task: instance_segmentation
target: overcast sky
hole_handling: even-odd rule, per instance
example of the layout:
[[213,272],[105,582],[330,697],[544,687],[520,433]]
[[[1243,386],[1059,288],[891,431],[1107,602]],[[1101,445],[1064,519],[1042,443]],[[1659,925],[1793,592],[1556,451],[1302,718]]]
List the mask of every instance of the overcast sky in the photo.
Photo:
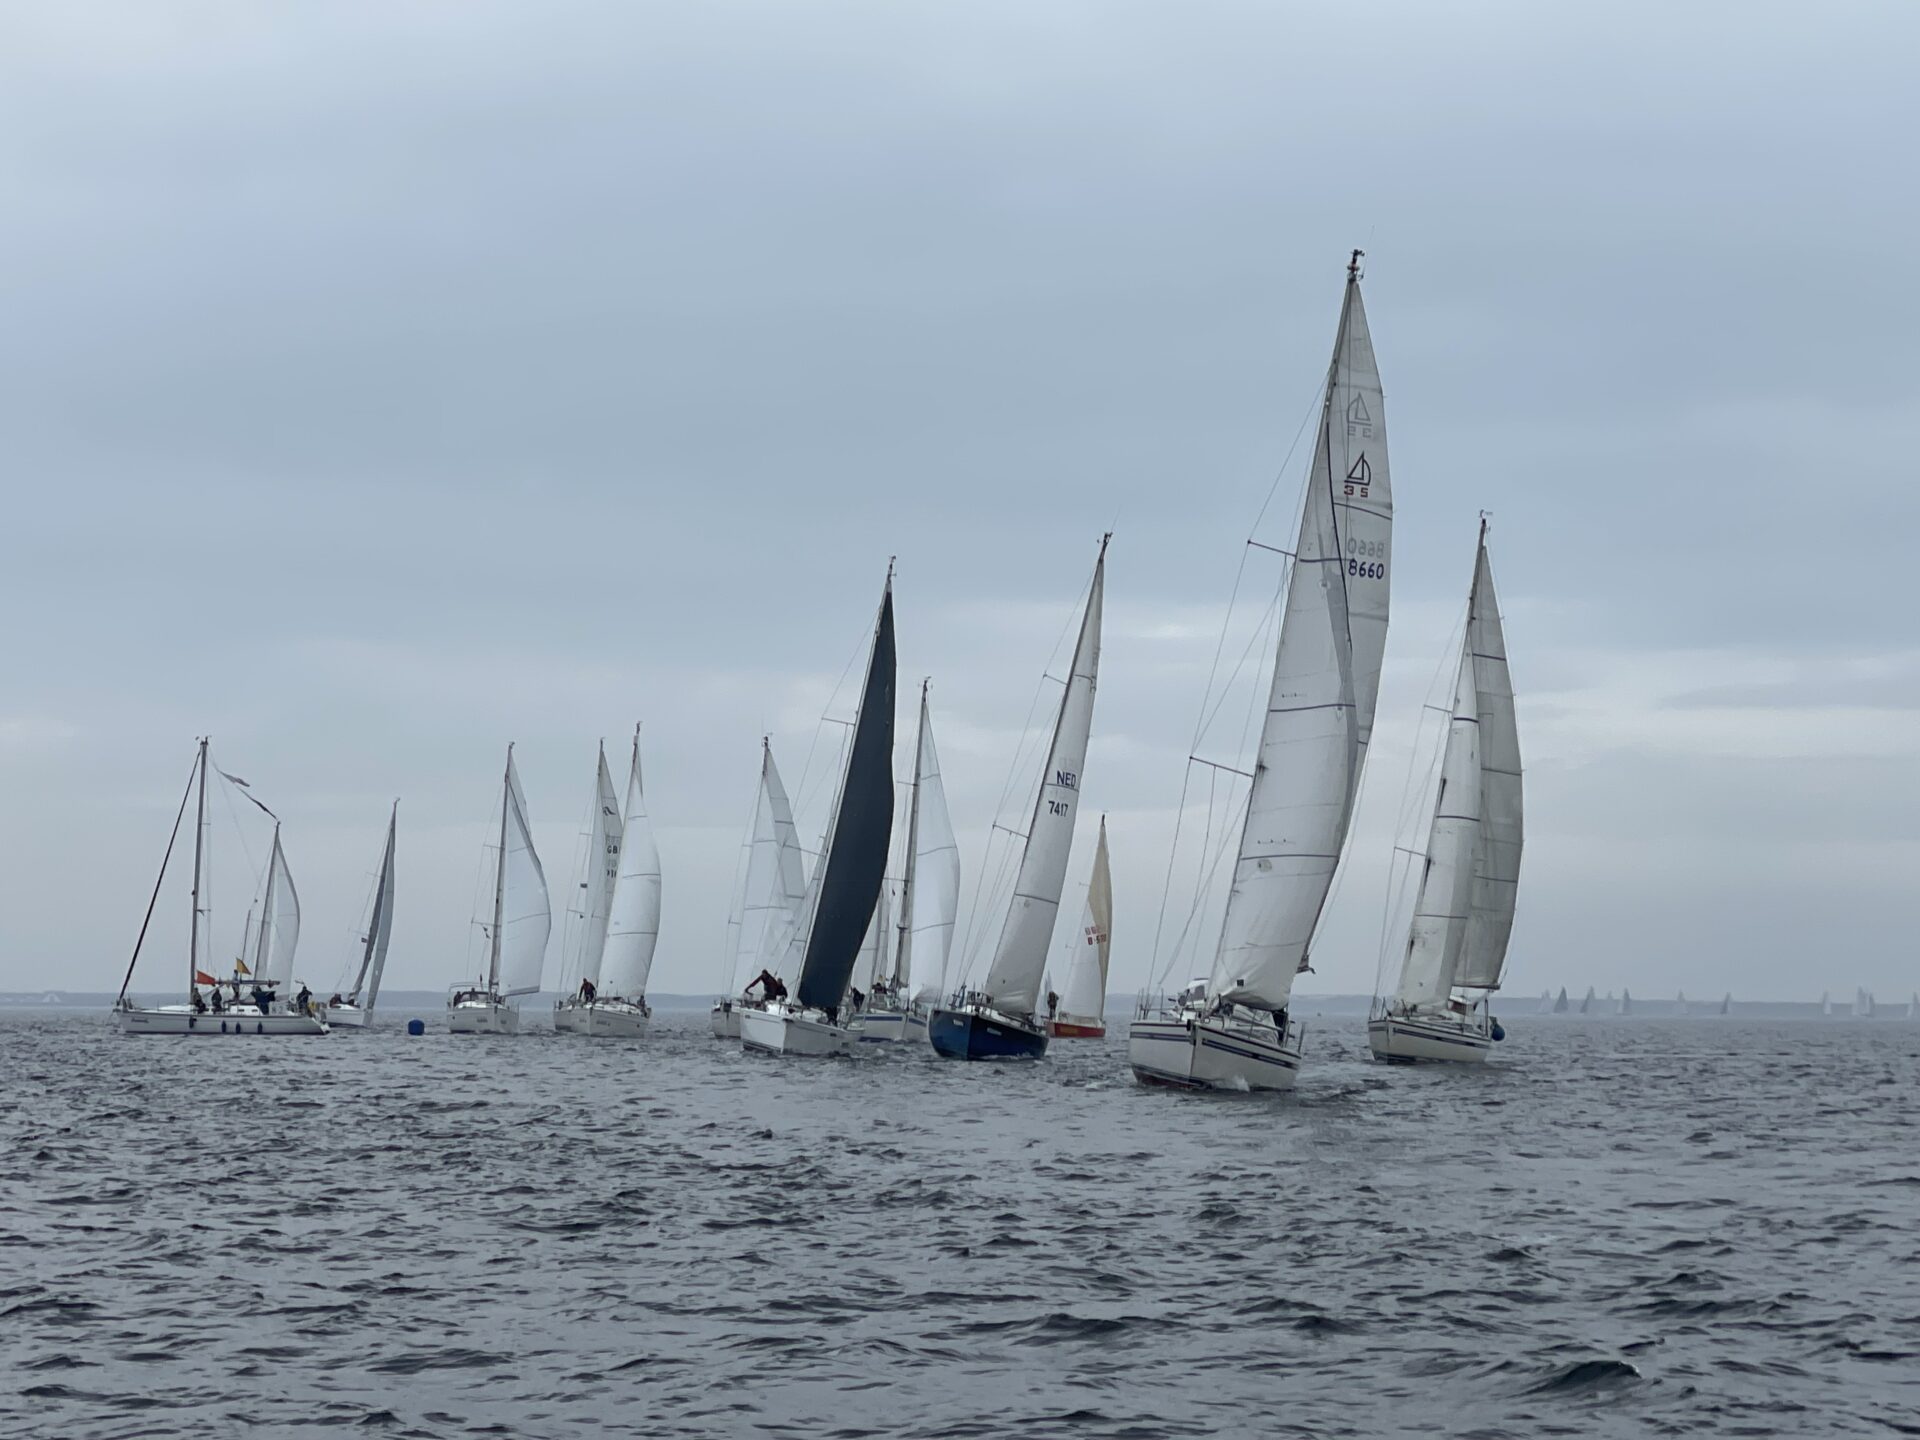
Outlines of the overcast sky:
[[[393,986],[443,987],[467,971],[481,852],[511,739],[556,899],[567,895],[600,736],[618,769],[640,718],[667,888],[654,991],[711,991],[765,732],[817,834],[831,778],[819,716],[866,636],[889,556],[897,556],[902,706],[928,674],[969,895],[1043,668],[1073,621],[1101,531],[1113,528],[1103,669],[1082,803],[1112,816],[1117,994],[1146,978],[1195,718],[1249,533],[1286,544],[1307,456],[1288,453],[1325,371],[1348,249],[1367,250],[1366,298],[1388,398],[1397,516],[1388,671],[1361,818],[1306,989],[1372,988],[1395,824],[1423,698],[1463,608],[1478,511],[1490,510],[1527,766],[1528,837],[1508,983],[1784,998],[1920,987],[1910,907],[1920,863],[1920,660],[1913,575],[1920,412],[1918,9],[1910,4],[1307,5],[1274,3],[729,4],[48,3],[0,9],[0,609],[0,986],[117,987],[199,735],[280,814],[305,911],[300,972],[323,989],[347,967],[390,799],[402,799]],[[231,954],[254,880],[230,831],[216,831],[216,947]],[[184,965],[186,900],[167,895],[141,966],[142,988],[171,987]],[[1253,559],[1241,595],[1256,621],[1278,574]],[[1202,750],[1236,764],[1237,727]]]

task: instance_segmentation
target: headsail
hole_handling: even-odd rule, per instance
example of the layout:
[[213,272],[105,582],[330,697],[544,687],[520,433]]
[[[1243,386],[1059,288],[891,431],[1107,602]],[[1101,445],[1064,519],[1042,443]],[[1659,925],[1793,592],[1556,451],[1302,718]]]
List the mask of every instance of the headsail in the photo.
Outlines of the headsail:
[[916,764],[915,818],[912,847],[913,884],[907,899],[903,953],[899,961],[901,984],[910,987],[914,1000],[930,1005],[942,999],[957,914],[960,885],[960,859],[947,805],[931,724],[927,692],[923,686]]
[[1470,604],[1467,639],[1472,655],[1480,725],[1481,823],[1474,863],[1472,912],[1455,984],[1465,987],[1498,989],[1512,929],[1523,844],[1522,772],[1513,693],[1502,624],[1489,563],[1483,517]]
[[390,939],[394,900],[397,800],[393,807],[376,889],[369,915],[360,967],[349,993],[349,999],[370,1013],[376,1003]]
[[624,823],[619,797],[614,788],[602,744],[598,754],[593,820],[589,830],[586,866],[581,895],[581,922],[575,961],[578,979],[599,984],[613,895],[621,867],[620,861]]
[[1449,999],[1467,930],[1481,803],[1479,731],[1471,644],[1463,638],[1448,734],[1428,844],[1398,990],[1401,1005],[1437,1007]]
[[891,836],[894,805],[892,763],[895,698],[895,643],[890,571],[883,598],[859,708],[827,844],[818,864],[819,871],[795,993],[801,1005],[824,1010],[841,1005],[862,939],[870,923],[883,879]]
[[802,921],[805,890],[800,850],[787,796],[771,754],[770,743],[763,738],[762,773],[740,903],[740,922],[729,988],[730,994],[765,968],[776,970],[794,931]]
[[1035,1012],[1071,850],[1077,816],[1077,799],[1089,742],[1098,671],[1103,607],[1104,557],[1109,537],[1103,536],[1072,661],[1028,830],[1010,905],[984,989],[991,1003],[1009,1015],[1030,1016]]
[[1210,996],[1273,1010],[1285,1006],[1316,927],[1347,835],[1375,714],[1388,615],[1392,507],[1382,391],[1359,288],[1357,251],[1347,284],[1281,624],[1270,693],[1238,856],[1208,990]]
[[1065,940],[1069,953],[1060,995],[1059,1019],[1085,1025],[1100,1025],[1104,1019],[1111,927],[1111,886],[1105,820],[1103,815],[1080,929]]
[[502,831],[496,878],[495,921],[489,978],[503,996],[525,995],[539,991],[551,924],[550,900],[543,870],[532,841],[524,798],[519,785],[510,745],[503,788]]
[[661,864],[645,803],[639,745],[639,728],[636,724],[618,861],[618,873],[611,896],[604,949],[599,968],[599,989],[605,996],[637,1000],[643,998],[659,934],[662,892]]
[[298,898],[280,841],[280,828],[276,823],[261,914],[253,971],[256,977],[267,983],[284,987],[291,985],[300,924],[300,910]]

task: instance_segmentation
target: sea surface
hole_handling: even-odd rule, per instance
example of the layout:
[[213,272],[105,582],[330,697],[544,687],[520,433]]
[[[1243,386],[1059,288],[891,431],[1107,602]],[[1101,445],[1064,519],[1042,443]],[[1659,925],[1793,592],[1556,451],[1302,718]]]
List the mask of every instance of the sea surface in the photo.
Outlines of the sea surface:
[[101,1014],[0,1013],[0,1437],[165,1437],[250,1435],[955,1437],[1920,1435],[1920,1025],[1826,1021],[1514,1019],[1496,1062],[1481,1069],[1371,1066],[1359,1020],[1317,1021],[1297,1095],[1196,1097],[1140,1089],[1127,1077],[1123,1040],[1061,1043],[1036,1066],[961,1066],[906,1047],[836,1063],[764,1060],[711,1040],[702,1015],[668,1015],[642,1045],[531,1033],[512,1038],[405,1037],[395,1013],[378,1029],[311,1040],[125,1040]]

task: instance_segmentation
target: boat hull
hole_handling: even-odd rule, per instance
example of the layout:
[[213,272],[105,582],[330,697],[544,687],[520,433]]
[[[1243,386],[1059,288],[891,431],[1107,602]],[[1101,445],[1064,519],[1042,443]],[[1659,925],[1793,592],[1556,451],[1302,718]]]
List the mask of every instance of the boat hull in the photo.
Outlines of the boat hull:
[[740,1008],[735,1001],[723,1001],[715,1004],[710,1011],[710,1027],[713,1038],[721,1040],[738,1040],[740,1036]]
[[1183,1089],[1241,1091],[1288,1091],[1294,1088],[1301,1059],[1300,1045],[1293,1035],[1281,1039],[1276,1028],[1214,1017],[1143,1019],[1131,1023],[1128,1040],[1129,1065],[1142,1083]]
[[1004,1060],[1033,1060],[1044,1056],[1049,1041],[1043,1026],[1022,1023],[1008,1016],[981,1008],[969,1007],[957,1010],[934,1009],[928,1023],[928,1038],[935,1052],[944,1058],[971,1061]]
[[928,1015],[923,1011],[885,1009],[867,1012],[857,1026],[861,1043],[925,1043],[928,1036]]
[[745,1050],[768,1055],[826,1058],[853,1054],[858,1041],[847,1027],[829,1024],[820,1013],[776,1005],[765,1008],[751,1007],[738,1009],[741,1044]]
[[1049,1032],[1052,1038],[1061,1039],[1082,1039],[1103,1038],[1106,1034],[1104,1023],[1069,1020],[1056,1020],[1049,1022]]
[[463,1001],[449,1004],[448,1024],[450,1033],[457,1035],[508,1035],[517,1033],[519,1017],[517,1010],[500,1001]]
[[575,1014],[574,1032],[594,1038],[643,1038],[650,1028],[650,1012],[626,1001],[596,1002],[578,1008]]
[[264,1015],[251,1008],[220,1013],[195,1011],[185,1005],[148,1008],[128,1007],[115,1012],[122,1034],[134,1035],[218,1036],[222,1035],[319,1036],[329,1034],[329,1024],[323,1012],[317,1015],[273,1013]]
[[367,1011],[350,1004],[344,1004],[337,1006],[328,1006],[327,1011],[327,1021],[331,1029],[342,1030],[357,1030],[366,1028],[370,1022],[370,1016]]
[[1368,1025],[1369,1046],[1374,1058],[1383,1062],[1402,1063],[1433,1061],[1464,1063],[1484,1063],[1494,1043],[1490,1031],[1477,1025],[1462,1025],[1443,1019],[1416,1018],[1404,1015],[1389,1015],[1375,1017]]

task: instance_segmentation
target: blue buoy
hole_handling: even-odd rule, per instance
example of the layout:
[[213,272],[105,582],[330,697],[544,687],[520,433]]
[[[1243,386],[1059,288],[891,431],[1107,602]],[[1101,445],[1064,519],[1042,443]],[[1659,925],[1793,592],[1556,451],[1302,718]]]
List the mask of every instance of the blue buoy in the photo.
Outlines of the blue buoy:
[[1491,1025],[1490,1033],[1492,1038],[1495,1042],[1502,1042],[1506,1037],[1506,1033],[1503,1027],[1495,1020]]
[[411,1036],[422,1036],[425,1032],[425,1024],[421,1019],[413,1018],[407,1022],[406,1031]]

